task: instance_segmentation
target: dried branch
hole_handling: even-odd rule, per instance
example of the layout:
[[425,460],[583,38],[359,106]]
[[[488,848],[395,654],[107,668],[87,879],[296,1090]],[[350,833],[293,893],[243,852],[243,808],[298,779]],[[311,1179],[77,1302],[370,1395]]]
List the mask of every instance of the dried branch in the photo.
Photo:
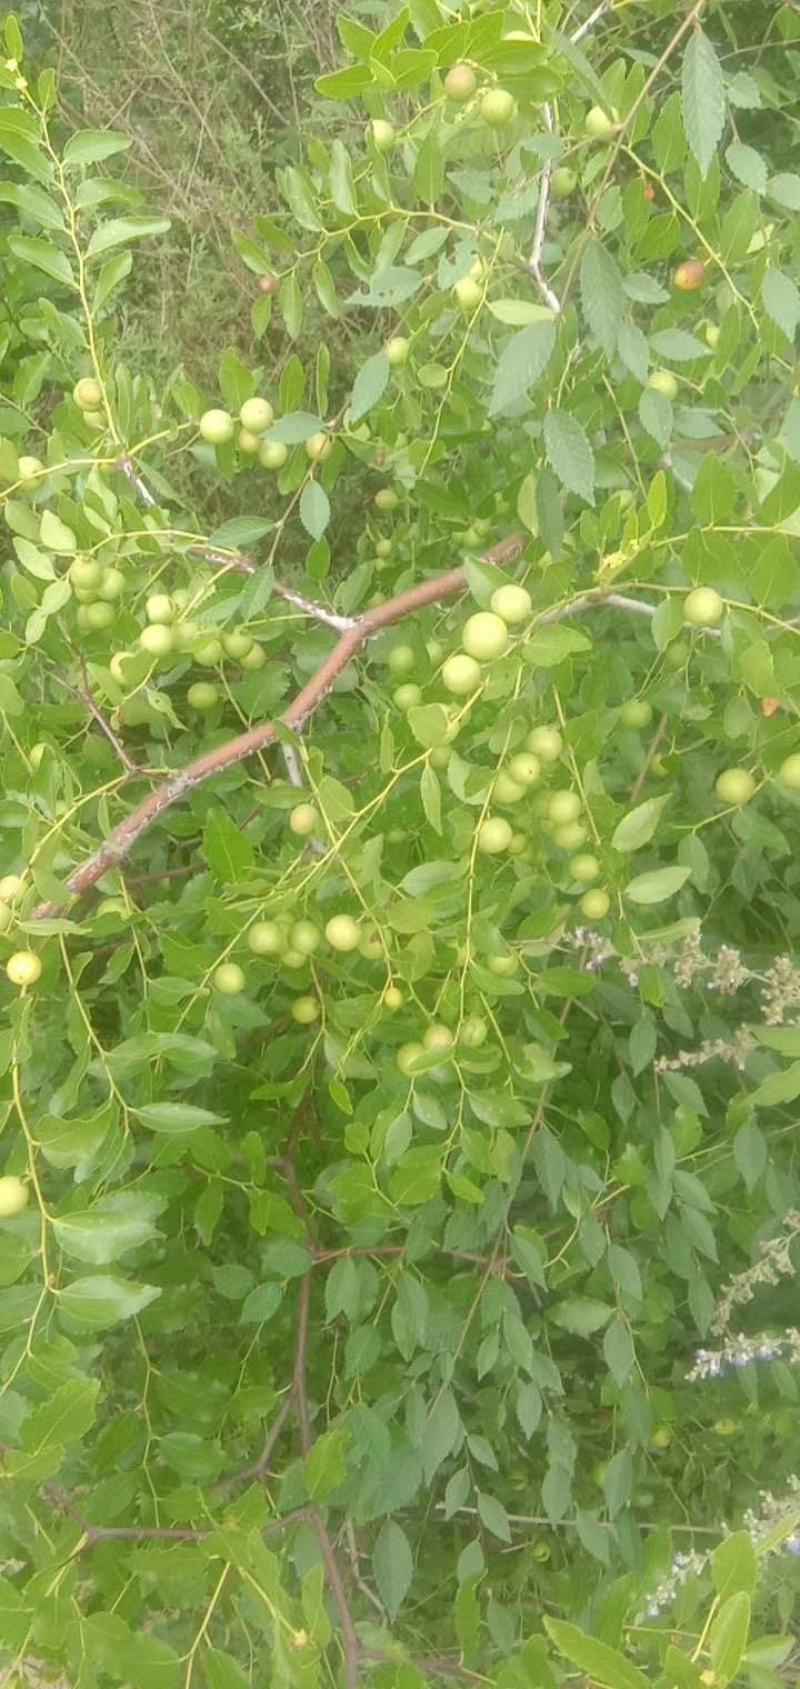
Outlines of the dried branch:
[[[526,268],[535,280],[545,302],[554,313],[561,314],[561,301],[545,277],[542,266],[542,257],[549,211],[553,162],[551,157],[544,161],[540,181],[539,194],[532,247]],[[553,108],[548,102],[543,105],[543,115],[546,128],[552,133],[554,129]]]

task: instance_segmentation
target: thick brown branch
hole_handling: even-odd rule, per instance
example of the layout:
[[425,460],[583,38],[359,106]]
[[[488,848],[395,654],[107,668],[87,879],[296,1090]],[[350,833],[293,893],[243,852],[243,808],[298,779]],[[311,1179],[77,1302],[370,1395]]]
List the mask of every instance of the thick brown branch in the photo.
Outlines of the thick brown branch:
[[[200,784],[274,743],[276,736],[275,722],[269,721],[251,729],[196,759],[180,772],[165,781],[139,805],[113,830],[108,839],[67,881],[68,892],[78,897],[86,893],[107,871],[123,862],[140,837],[173,805]],[[334,648],[315,675],[300,690],[281,718],[285,726],[300,730],[355,656],[376,633],[431,605],[448,600],[466,589],[466,570],[460,566],[440,576],[424,582],[367,611],[354,626],[343,633]],[[516,535],[487,553],[487,560],[498,565],[512,560],[524,548],[525,540]],[[54,914],[56,906],[50,903],[40,906],[35,913],[39,918]]]

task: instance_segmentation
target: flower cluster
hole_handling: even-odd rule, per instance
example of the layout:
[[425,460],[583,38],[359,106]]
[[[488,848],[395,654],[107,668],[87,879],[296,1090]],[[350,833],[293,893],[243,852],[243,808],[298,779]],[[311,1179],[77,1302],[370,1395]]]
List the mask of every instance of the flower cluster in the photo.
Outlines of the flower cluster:
[[782,1024],[786,1019],[787,1013],[800,1007],[800,970],[790,957],[784,956],[776,959],[772,967],[763,977],[761,991],[764,1013],[767,1024],[774,1025]]
[[[750,1509],[744,1515],[742,1526],[748,1533],[755,1548],[766,1554],[782,1552],[800,1558],[800,1477],[794,1474],[789,1477],[789,1490],[784,1496],[776,1498],[768,1491],[761,1492],[758,1510]],[[675,1600],[690,1575],[703,1573],[710,1566],[714,1550],[675,1553],[667,1578],[648,1596],[644,1607],[637,1617],[637,1624],[647,1618],[656,1618]],[[785,1535],[780,1536],[780,1528],[787,1525],[791,1527]],[[730,1534],[729,1527],[723,1526],[721,1533],[723,1537]]]
[[756,1046],[756,1040],[746,1028],[740,1028],[728,1039],[719,1038],[705,1041],[694,1051],[681,1050],[675,1057],[661,1057],[655,1064],[656,1072],[672,1071],[698,1066],[715,1059],[732,1062],[739,1072],[744,1070],[748,1057]]
[[791,1364],[800,1364],[800,1332],[795,1328],[787,1328],[784,1332],[775,1337],[761,1334],[751,1338],[741,1335],[731,1338],[718,1350],[699,1349],[696,1354],[694,1364],[686,1376],[688,1383],[708,1378],[717,1378],[731,1371],[739,1370],[755,1363],[769,1363],[780,1358]]
[[796,1270],[791,1254],[791,1246],[800,1233],[800,1210],[792,1210],[786,1216],[782,1233],[762,1243],[759,1257],[749,1269],[731,1279],[723,1289],[716,1308],[712,1328],[716,1335],[727,1337],[733,1309],[752,1300],[757,1289],[763,1285],[777,1285],[782,1277],[792,1276]]

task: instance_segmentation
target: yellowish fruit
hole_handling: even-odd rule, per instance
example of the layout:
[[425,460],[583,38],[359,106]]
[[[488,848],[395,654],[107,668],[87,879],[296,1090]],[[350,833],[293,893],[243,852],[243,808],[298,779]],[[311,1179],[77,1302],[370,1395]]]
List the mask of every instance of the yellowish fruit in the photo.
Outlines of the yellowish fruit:
[[401,1046],[397,1051],[395,1057],[396,1065],[401,1073],[408,1074],[425,1052],[422,1043],[412,1042]]
[[383,993],[382,1000],[385,1006],[390,1012],[394,1012],[401,1007],[404,1001],[404,996],[401,990],[395,986],[391,985],[386,987]]
[[454,1036],[449,1027],[440,1023],[434,1023],[428,1027],[423,1035],[423,1046],[428,1050],[448,1050],[454,1045]]
[[295,999],[290,1011],[293,1019],[300,1025],[311,1025],[320,1015],[320,1005],[318,999],[309,995],[305,995]]
[[154,624],[170,624],[175,618],[175,608],[168,594],[153,594],[147,598],[145,607],[148,621]]
[[610,898],[607,892],[599,887],[586,892],[580,899],[580,909],[587,919],[596,920],[601,920],[607,916],[610,908]]
[[369,127],[372,139],[379,152],[388,152],[394,144],[395,138],[395,130],[391,123],[383,119],[373,119]]
[[320,818],[318,810],[311,804],[306,802],[297,805],[290,813],[289,820],[290,829],[297,837],[309,837],[318,827]]
[[444,79],[444,91],[448,99],[454,103],[459,104],[463,103],[470,99],[474,93],[477,85],[475,74],[469,64],[459,63],[451,67]]
[[265,399],[258,397],[252,397],[244,402],[240,408],[239,419],[243,428],[254,435],[259,435],[263,433],[271,426],[274,419],[274,411],[272,405]]
[[247,943],[253,953],[259,955],[279,955],[286,949],[286,932],[275,921],[265,920],[254,923],[247,932]]
[[615,125],[613,121],[601,107],[593,106],[586,115],[584,122],[584,132],[590,139],[599,139],[606,138],[613,132]]
[[532,601],[530,595],[524,587],[512,584],[504,584],[493,592],[490,602],[491,611],[508,625],[512,626],[524,621],[528,618],[532,610]]
[[527,787],[533,784],[538,780],[541,771],[539,759],[530,752],[521,752],[514,755],[508,765],[508,770],[512,778]]
[[[778,771],[778,778],[781,784],[788,790],[795,792],[800,792],[800,753],[793,753],[782,762]],[[2,885],[0,881],[0,895],[2,895]]]
[[465,654],[456,654],[447,659],[442,667],[441,678],[446,689],[456,695],[465,695],[473,691],[480,682],[480,668],[478,662],[472,657]]
[[215,971],[213,977],[214,988],[222,995],[238,995],[245,989],[246,979],[243,969],[237,963],[222,963]]
[[0,1219],[11,1218],[22,1212],[28,1203],[29,1197],[29,1191],[27,1186],[20,1178],[10,1175],[0,1176]]
[[391,367],[402,367],[407,363],[410,347],[410,342],[402,336],[394,336],[385,342],[385,350],[388,361]]
[[478,849],[483,854],[492,855],[501,853],[507,850],[512,838],[512,827],[505,818],[488,816],[479,827],[477,843]]
[[45,467],[41,460],[34,456],[24,455],[18,459],[19,479],[23,490],[32,491],[38,487],[44,477]]
[[727,805],[738,807],[748,802],[752,797],[756,789],[756,778],[746,769],[739,766],[723,771],[718,777],[715,783],[715,792],[720,801]]
[[480,304],[483,298],[483,289],[479,282],[469,275],[460,279],[454,286],[453,291],[461,309],[467,313],[475,310]]
[[725,603],[719,593],[708,587],[697,587],[688,593],[684,601],[684,616],[686,621],[695,627],[715,627],[721,623],[725,612]]
[[526,740],[526,748],[536,755],[542,762],[548,763],[556,761],[559,757],[563,748],[563,738],[558,729],[552,726],[542,725],[532,729]]
[[235,427],[233,417],[226,411],[220,408],[211,408],[201,416],[198,427],[201,438],[208,443],[217,445],[229,442],[233,437]]
[[494,801],[501,804],[512,804],[520,801],[525,795],[525,786],[514,780],[509,772],[501,769],[497,774],[492,791],[492,796]]
[[560,825],[576,821],[581,813],[581,801],[578,793],[570,790],[565,789],[554,792],[548,800],[547,813],[550,820],[555,824]]
[[661,369],[656,369],[649,374],[647,380],[647,387],[661,394],[672,402],[677,397],[679,389],[678,381],[672,372]]
[[21,990],[36,983],[40,978],[42,971],[42,963],[40,957],[35,953],[29,950],[22,950],[13,954],[9,959],[6,965],[6,973],[10,982]]
[[15,874],[8,874],[0,878],[0,899],[11,902],[15,900],[23,889],[23,881],[21,877]]
[[277,441],[262,441],[259,446],[258,453],[259,460],[262,466],[270,470],[278,470],[284,466],[287,461],[289,453],[285,443]]
[[569,863],[569,870],[573,880],[582,883],[589,882],[599,877],[600,871],[600,864],[595,856],[588,854],[575,856]]
[[483,97],[480,104],[480,112],[483,119],[491,128],[503,128],[510,124],[516,115],[517,105],[515,98],[509,91],[497,88],[489,90]]
[[334,950],[345,953],[357,950],[361,937],[361,932],[358,922],[349,915],[341,914],[330,918],[326,924],[325,933],[327,941]]
[[73,398],[78,407],[84,410],[95,410],[101,405],[103,397],[102,389],[96,379],[87,377],[79,380],[73,389]]
[[333,441],[330,435],[320,430],[305,441],[305,451],[310,461],[314,462],[327,460],[333,448]]
[[489,661],[503,654],[507,648],[509,638],[506,623],[501,617],[490,611],[483,611],[470,616],[465,624],[462,635],[462,645],[465,652],[479,662]]

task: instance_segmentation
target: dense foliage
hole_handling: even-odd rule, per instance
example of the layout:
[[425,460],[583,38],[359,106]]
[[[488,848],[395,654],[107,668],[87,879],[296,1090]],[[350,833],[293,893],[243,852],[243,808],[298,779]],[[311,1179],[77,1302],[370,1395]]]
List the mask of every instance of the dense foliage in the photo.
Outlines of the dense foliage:
[[218,390],[201,392],[183,368],[161,388],[114,353],[136,243],[164,238],[168,219],[131,203],[121,131],[69,129],[51,70],[27,65],[17,20],[6,17],[0,78],[3,224],[0,911],[4,1157],[0,1174],[0,1437],[2,1449],[0,1648],[12,1682],[219,1688],[328,1683],[411,1689],[428,1677],[548,1689],[574,1670],[605,1689],[775,1687],[790,1668],[800,1532],[794,1267],[800,1203],[793,1104],[800,1093],[800,967],[794,967],[800,839],[800,401],[795,394],[800,176],[791,171],[797,8],[649,4],[529,7],[412,0],[389,20],[363,8],[338,19],[343,64],[319,80],[323,127],[237,238],[262,365],[220,347]]

